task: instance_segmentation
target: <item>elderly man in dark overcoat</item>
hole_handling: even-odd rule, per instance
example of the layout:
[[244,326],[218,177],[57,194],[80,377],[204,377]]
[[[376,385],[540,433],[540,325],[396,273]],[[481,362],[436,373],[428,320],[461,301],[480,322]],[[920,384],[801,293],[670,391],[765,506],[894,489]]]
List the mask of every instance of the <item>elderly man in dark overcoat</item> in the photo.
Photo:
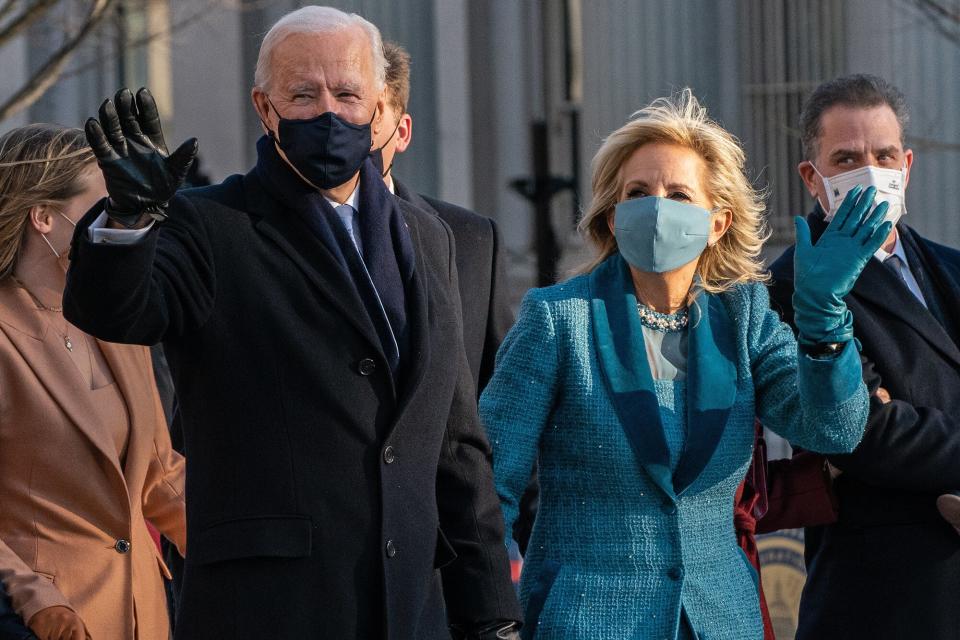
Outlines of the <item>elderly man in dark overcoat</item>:
[[86,124],[111,196],[78,224],[64,305],[69,321],[103,339],[131,343],[163,342],[176,387],[187,453],[188,548],[176,635],[177,639],[385,638],[389,639],[512,638],[520,618],[504,546],[503,522],[491,479],[490,449],[477,418],[475,394],[464,351],[453,238],[446,224],[389,194],[368,155],[383,120],[385,67],[379,31],[361,17],[311,5],[285,16],[264,36],[251,97],[266,134],[258,141],[256,167],[214,186],[174,194],[197,148],[191,139],[167,156],[150,92],[121,92]]

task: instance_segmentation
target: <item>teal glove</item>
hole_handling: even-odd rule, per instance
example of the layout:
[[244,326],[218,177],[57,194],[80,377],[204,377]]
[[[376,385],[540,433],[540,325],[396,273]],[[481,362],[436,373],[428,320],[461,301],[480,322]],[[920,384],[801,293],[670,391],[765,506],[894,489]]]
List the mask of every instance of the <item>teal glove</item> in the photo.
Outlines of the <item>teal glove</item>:
[[863,268],[889,235],[893,223],[883,222],[889,205],[884,201],[870,211],[877,189],[869,186],[864,192],[859,184],[849,191],[839,209],[816,244],[812,244],[809,226],[803,218],[797,217],[795,221],[797,239],[794,260],[795,273],[793,303],[800,344],[809,346],[820,343],[843,343],[853,338],[852,316],[843,300],[853,287]]

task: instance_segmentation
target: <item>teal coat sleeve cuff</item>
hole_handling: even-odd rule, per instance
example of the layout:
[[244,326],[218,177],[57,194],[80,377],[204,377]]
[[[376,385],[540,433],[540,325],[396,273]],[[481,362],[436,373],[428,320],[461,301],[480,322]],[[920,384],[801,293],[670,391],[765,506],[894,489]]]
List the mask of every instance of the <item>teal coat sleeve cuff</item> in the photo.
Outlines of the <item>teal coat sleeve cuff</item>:
[[798,383],[801,394],[810,406],[828,406],[842,404],[859,392],[862,381],[862,371],[860,357],[855,341],[850,340],[839,353],[831,358],[818,358],[805,354],[800,347],[798,355],[799,375]]

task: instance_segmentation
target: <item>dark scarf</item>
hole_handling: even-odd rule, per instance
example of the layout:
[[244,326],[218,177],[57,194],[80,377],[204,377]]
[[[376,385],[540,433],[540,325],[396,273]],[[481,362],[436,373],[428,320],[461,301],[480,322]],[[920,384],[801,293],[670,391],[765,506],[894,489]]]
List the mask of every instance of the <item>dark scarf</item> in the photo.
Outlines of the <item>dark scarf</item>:
[[[269,193],[300,217],[322,243],[331,251],[352,281],[375,327],[394,375],[398,377],[402,365],[407,361],[410,332],[406,309],[406,291],[412,286],[415,261],[412,241],[395,197],[391,195],[370,160],[366,160],[360,170],[359,197],[356,203],[356,213],[364,254],[362,261],[334,209],[322,195],[301,180],[279,155],[274,144],[266,135],[257,142],[258,159],[256,173]],[[394,350],[391,328],[400,352]]]

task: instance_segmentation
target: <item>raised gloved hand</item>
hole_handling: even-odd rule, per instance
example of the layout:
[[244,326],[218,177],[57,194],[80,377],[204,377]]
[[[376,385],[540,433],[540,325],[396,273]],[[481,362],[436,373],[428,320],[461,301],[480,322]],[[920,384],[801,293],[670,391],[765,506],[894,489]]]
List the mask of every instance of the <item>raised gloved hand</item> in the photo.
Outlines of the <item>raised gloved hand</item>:
[[508,621],[502,620],[475,627],[469,628],[462,625],[450,625],[451,636],[453,640],[520,640],[519,631],[518,633],[519,625],[516,621]]
[[99,108],[99,120],[90,117],[85,124],[86,137],[95,154],[104,177],[109,197],[107,212],[112,219],[129,228],[136,226],[142,215],[147,214],[158,220],[165,220],[167,204],[183,182],[198,150],[197,138],[190,138],[168,156],[156,104],[148,89],[140,88],[135,98],[127,88],[122,88],[111,102],[108,98]]
[[842,299],[849,293],[866,264],[889,235],[893,223],[883,221],[889,205],[884,201],[871,210],[876,188],[870,187],[863,191],[859,185],[848,192],[841,206],[816,244],[812,245],[810,230],[805,220],[799,216],[795,220],[797,238],[794,261],[795,270],[793,303],[800,344],[807,345],[847,342],[853,337],[852,316]]

